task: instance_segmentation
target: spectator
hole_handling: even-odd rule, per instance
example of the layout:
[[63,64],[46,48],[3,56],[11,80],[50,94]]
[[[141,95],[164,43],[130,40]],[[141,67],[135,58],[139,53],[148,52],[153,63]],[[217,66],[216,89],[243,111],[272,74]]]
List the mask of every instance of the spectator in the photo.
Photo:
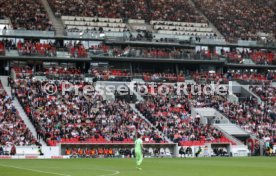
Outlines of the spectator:
[[36,141],[27,127],[17,113],[16,109],[14,108],[12,104],[12,100],[3,90],[1,83],[0,86],[2,90],[0,94],[0,122],[1,120],[0,129],[0,144],[2,145],[6,145],[6,143],[11,143],[14,145],[20,146],[27,145],[36,145]]
[[[64,101],[64,98],[59,93],[52,96],[45,95],[40,82],[33,80],[21,80],[16,82],[16,93],[24,108],[34,124],[34,125],[40,132],[44,140],[48,141],[48,145],[54,145],[53,142],[61,142],[69,140],[72,140],[80,142],[87,141],[114,142],[122,142],[133,141],[136,130],[140,132],[148,142],[160,142],[164,140],[152,129],[149,126],[143,119],[139,118],[137,114],[133,112],[125,100],[117,100],[110,102],[103,100],[103,97],[96,91],[91,97],[91,101],[85,98],[82,94],[76,95],[73,90],[66,93],[65,97],[67,101]],[[78,82],[79,86],[83,88],[84,86],[90,84],[83,82]],[[61,87],[61,82],[55,81],[58,87]],[[46,84],[42,81],[42,85]],[[27,84],[30,86],[23,86]],[[49,109],[51,109],[56,109],[53,111]]]
[[4,150],[1,144],[0,147],[0,156],[3,155],[4,155]]
[[275,7],[275,3],[273,4],[269,4],[274,2],[271,1],[267,1],[253,0],[255,1],[247,0],[234,1],[214,0],[193,0],[195,4],[205,15],[218,29],[229,41],[236,41],[237,39],[248,40],[257,40],[258,38],[257,32],[261,32],[274,35],[276,38],[276,34],[275,27],[276,29],[275,14],[275,10],[271,7]]
[[184,157],[185,157],[185,151],[183,147],[183,146],[179,149],[179,153],[181,158]]
[[41,146],[38,147],[38,152],[40,156],[43,156],[44,154],[42,151]]
[[47,15],[46,11],[43,7],[41,3],[42,2],[38,2],[35,0],[16,0],[18,1],[10,0],[6,0],[2,2],[1,3],[0,12],[0,16],[9,18],[11,21],[14,29],[36,30],[52,30],[52,26]]
[[12,145],[11,152],[10,150],[10,155],[14,156],[15,154],[16,156],[16,149],[15,145]]

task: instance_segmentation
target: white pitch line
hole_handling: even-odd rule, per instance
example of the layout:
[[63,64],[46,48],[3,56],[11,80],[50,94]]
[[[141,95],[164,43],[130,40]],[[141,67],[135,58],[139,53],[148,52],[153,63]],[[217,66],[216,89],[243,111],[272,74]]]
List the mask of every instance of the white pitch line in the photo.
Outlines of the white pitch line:
[[[14,166],[6,165],[1,165],[0,163],[0,166],[12,168],[23,170],[25,170],[35,172],[44,173],[54,175],[66,176],[70,176],[72,175],[58,173],[50,172],[43,171],[34,169],[23,168]],[[96,175],[99,176],[114,176],[120,174],[120,172],[116,170],[101,169],[97,168],[85,168],[88,170],[97,170],[111,172],[115,172],[111,174]],[[59,167],[47,167],[49,168],[61,168]],[[45,168],[46,168],[46,167],[42,167]]]
[[85,168],[85,170],[97,170],[111,172],[115,172],[111,174],[110,174],[96,175],[99,176],[112,176],[120,174],[120,171],[114,170],[105,169],[93,168]]
[[1,164],[0,166],[4,167],[13,168],[17,169],[30,171],[34,172],[43,173],[54,175],[65,176],[70,176],[72,175],[58,173],[50,172],[43,171],[34,169],[24,168],[14,166],[8,165],[3,165]]
[[[98,176],[113,176],[119,174],[120,174],[120,172],[116,170],[103,169],[95,168],[86,168],[83,170],[97,170],[102,171],[113,172],[115,172],[111,174],[97,175]],[[62,169],[60,167],[41,167],[44,168],[55,168]]]
[[[120,174],[120,172],[116,170],[112,170],[102,169],[94,169],[93,167],[94,170],[101,170],[102,171],[115,172],[111,174],[97,175],[100,176],[112,176]],[[92,168],[91,168],[91,169],[92,169]]]

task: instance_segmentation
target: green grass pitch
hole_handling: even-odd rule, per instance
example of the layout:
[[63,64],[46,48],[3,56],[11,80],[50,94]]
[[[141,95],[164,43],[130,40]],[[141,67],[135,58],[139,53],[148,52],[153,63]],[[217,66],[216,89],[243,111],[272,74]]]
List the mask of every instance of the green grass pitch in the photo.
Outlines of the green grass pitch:
[[145,159],[142,166],[143,170],[141,172],[135,168],[135,161],[132,159],[79,159],[57,160],[0,160],[0,175],[3,176],[276,176],[276,158],[252,157],[250,158],[205,158],[183,159]]

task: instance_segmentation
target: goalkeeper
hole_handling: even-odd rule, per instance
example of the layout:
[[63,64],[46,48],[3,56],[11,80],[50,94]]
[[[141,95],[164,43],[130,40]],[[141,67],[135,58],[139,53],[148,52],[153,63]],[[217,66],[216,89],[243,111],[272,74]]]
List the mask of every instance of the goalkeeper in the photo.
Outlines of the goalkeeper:
[[135,142],[135,152],[136,162],[137,168],[138,170],[142,170],[143,169],[139,167],[141,166],[143,159],[143,142],[141,138],[141,134],[138,133],[137,136],[137,138]]

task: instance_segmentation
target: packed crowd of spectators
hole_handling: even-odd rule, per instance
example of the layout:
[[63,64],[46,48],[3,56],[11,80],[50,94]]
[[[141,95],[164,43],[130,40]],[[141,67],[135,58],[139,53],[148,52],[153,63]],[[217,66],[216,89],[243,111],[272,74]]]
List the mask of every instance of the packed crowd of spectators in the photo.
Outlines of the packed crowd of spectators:
[[275,102],[276,104],[276,87],[275,87],[268,85],[261,85],[259,86],[250,86],[250,90],[255,93],[255,94],[261,98],[261,100],[265,101],[265,102],[270,104],[272,105],[276,105]]
[[15,145],[19,146],[36,145],[38,144],[27,127],[23,121],[19,116],[18,112],[12,104],[13,99],[9,96],[7,94],[3,88],[1,82],[0,85],[0,123],[0,145]]
[[184,82],[185,80],[185,76],[182,74],[177,74],[179,75],[172,73],[151,73],[145,72],[143,73],[136,73],[135,72],[134,77],[139,76],[137,77],[142,76],[143,80],[147,82]]
[[71,57],[76,58],[84,58],[88,57],[88,54],[85,47],[84,46],[81,42],[77,42],[71,43],[73,42],[69,42],[65,44],[65,46],[69,52],[71,56]]
[[252,82],[252,84],[260,84],[264,82],[268,82],[276,80],[276,76],[275,72],[269,72],[265,74],[266,73],[261,73],[246,71],[242,72],[238,71],[234,72],[229,71],[227,74],[228,81],[229,80],[241,80],[245,81]]
[[18,41],[17,45],[17,49],[19,53],[19,55],[30,56],[46,56],[53,57],[57,55],[56,47],[55,47],[53,43],[49,42],[50,43],[43,43],[30,41],[24,40],[24,42]]
[[177,0],[151,0],[150,3],[151,19],[154,20],[167,21],[196,22],[206,22],[202,16],[199,13],[194,6],[193,7],[189,1]]
[[[258,39],[257,32],[272,33],[276,38],[275,27],[276,29],[274,1],[265,1],[257,0],[253,1],[247,0],[243,0],[238,2],[234,1],[224,1],[220,0],[216,1],[212,0],[204,0],[203,2],[199,0],[194,0],[196,6],[194,7],[189,1],[175,0],[143,0],[133,1],[117,0],[116,2],[109,0],[98,0],[94,1],[86,0],[81,1],[69,0],[47,0],[56,15],[95,17],[97,17],[131,19],[142,19],[148,21],[154,20],[188,22],[206,22],[205,18],[200,14],[199,10],[203,12],[211,22],[213,22],[220,32],[229,39],[235,39],[239,38],[244,39],[250,39],[254,40]],[[16,1],[9,0],[1,2],[0,15],[1,19],[6,17],[10,18],[14,29],[41,30],[53,30],[52,24],[49,20],[47,13],[40,2],[38,3],[34,0],[18,0]]]
[[250,52],[250,57],[256,64],[260,64],[264,65],[271,64],[276,65],[276,54],[272,52],[256,51],[251,53]]
[[[118,99],[113,102],[103,100],[103,97],[96,92],[88,99],[81,94],[76,96],[74,90],[68,91],[64,97],[59,93],[55,95],[46,95],[43,89],[46,82],[42,83],[32,79],[22,77],[22,79],[16,81],[15,91],[25,110],[35,125],[39,135],[43,138],[47,140],[49,145],[54,145],[58,142],[97,142],[101,143],[118,142],[132,142],[134,137],[136,127],[143,134],[146,141],[151,142],[161,142],[165,139],[161,137],[130,108],[127,102]],[[251,86],[249,89],[262,99],[266,104],[260,104],[254,99],[242,100],[238,103],[229,102],[226,96],[216,95],[195,95],[191,94],[187,95],[177,95],[175,87],[171,84],[169,91],[166,95],[159,95],[148,94],[144,97],[145,101],[138,103],[136,106],[142,113],[157,129],[165,134],[170,139],[181,144],[190,145],[190,141],[197,145],[202,144],[207,141],[218,141],[231,142],[222,136],[220,132],[208,125],[203,125],[198,117],[194,118],[190,117],[190,107],[211,107],[216,109],[227,116],[232,122],[237,124],[247,131],[254,134],[259,138],[271,138],[273,135],[273,130],[276,126],[275,120],[276,118],[276,104],[275,88],[270,86]],[[229,73],[224,75],[213,72],[191,72],[192,76],[197,83],[201,80],[210,81],[214,79],[215,83],[229,80]],[[258,73],[244,73],[232,72],[230,78],[233,79],[248,79],[269,80],[275,76],[273,72],[266,75]],[[103,70],[91,69],[89,73],[103,79],[115,76],[129,76],[129,72],[121,70]],[[46,74],[80,74],[80,70],[71,68],[65,69],[61,67],[52,67],[43,69]],[[158,74],[142,73],[143,79],[152,81],[162,77],[172,78],[177,76],[174,74]],[[32,73],[32,69],[25,67],[14,67],[15,72],[25,74]],[[81,89],[88,83],[74,81]],[[60,82],[56,81],[58,92],[62,92]],[[148,87],[150,93],[151,87]]]
[[111,80],[116,81],[130,81],[134,78],[140,78],[147,82],[184,82],[187,76],[188,77],[193,80],[197,83],[216,83],[227,84],[231,81],[238,81],[242,84],[259,84],[268,83],[268,84],[272,81],[276,80],[276,75],[274,71],[266,72],[268,73],[255,72],[248,70],[229,70],[225,73],[212,71],[190,71],[184,74],[181,70],[179,74],[162,72],[135,72],[131,75],[130,71],[126,69],[127,70],[121,69],[123,70],[115,69],[106,69],[93,68],[88,71],[88,75],[93,76],[99,80],[106,81]]
[[249,39],[254,40],[258,39],[258,32],[268,33],[276,36],[275,27],[276,29],[275,12],[275,7],[273,11],[274,6],[270,3],[274,1],[248,0],[243,0],[239,1],[233,0],[234,1],[214,0],[194,0],[197,8],[202,11],[205,15],[218,29],[224,36],[230,40],[234,40],[238,39],[249,40]]
[[218,53],[214,53],[215,55],[225,57],[229,63],[243,64],[244,63],[244,59],[250,59],[257,64],[275,64],[276,62],[276,56],[274,52],[273,51],[265,50],[264,51],[260,50],[254,50],[248,49],[238,50],[226,51],[223,49],[221,49],[219,55]]
[[88,55],[95,56],[123,57],[151,58],[178,59],[203,60],[219,60],[223,57],[227,58],[227,62],[232,63],[243,64],[244,59],[250,59],[257,64],[274,65],[276,64],[276,53],[269,51],[257,51],[245,50],[241,51],[237,50],[229,51],[221,50],[220,54],[213,52],[204,49],[195,51],[193,50],[178,48],[171,48],[149,47],[148,48],[142,47],[122,47],[110,46],[102,44],[97,45],[93,45],[86,49],[82,42],[66,42],[62,48],[58,42],[45,42],[31,41],[27,40],[23,41],[19,40],[16,44],[15,41],[6,39],[0,42],[0,53],[4,54],[6,50],[17,49],[20,55],[31,56],[42,56],[53,57],[57,56],[57,51],[65,52],[67,50],[71,57],[76,58],[87,58]]
[[[216,140],[227,141],[220,132],[214,129],[210,126],[205,126],[200,123],[200,115],[193,118],[190,115],[190,107],[202,108],[209,107],[217,109],[220,112],[228,117],[231,122],[238,125],[251,134],[255,134],[257,138],[268,140],[268,141],[273,140],[274,130],[276,126],[276,104],[275,87],[264,87],[254,86],[250,88],[256,94],[261,97],[265,104],[259,104],[256,98],[241,99],[239,103],[229,102],[226,96],[216,94],[212,95],[198,94],[192,94],[190,86],[188,86],[188,95],[179,94],[175,86],[171,85],[170,87],[170,91],[163,95],[159,93],[155,90],[153,95],[150,86],[148,90],[149,93],[144,96],[145,102],[139,102],[136,106],[146,118],[156,126],[161,131],[168,135],[170,139],[176,142],[184,143],[188,145],[187,141],[198,141],[204,143],[203,141],[212,141]],[[214,123],[220,123],[221,119],[215,119]],[[196,87],[194,92],[198,92],[200,88]]]
[[[178,94],[177,89],[171,84],[169,91],[164,94],[159,93],[155,95],[151,94],[151,87],[148,87],[150,93],[146,94],[144,97],[145,101],[137,103],[136,106],[139,110],[154,126],[165,134],[166,134],[169,139],[175,142],[180,143],[188,141],[196,141],[200,144],[203,144],[207,141],[213,141],[222,138],[223,136],[220,132],[209,125],[203,125],[200,120],[200,117],[191,118],[190,111],[190,103],[191,97],[182,94]],[[160,88],[156,88],[155,93],[159,90],[166,91]]]
[[116,47],[102,46],[98,48],[92,48],[92,54],[98,55],[124,57],[134,57],[153,58],[173,58],[177,59],[184,58],[189,58],[191,54],[187,51],[183,49],[179,49],[175,48],[176,49],[167,48],[161,49],[163,48],[146,48],[130,47],[122,48]]
[[[58,93],[51,96],[46,94],[43,89],[46,83],[38,81],[25,79],[27,80],[17,80],[16,83],[15,91],[26,112],[35,126],[40,136],[47,141],[49,145],[54,145],[58,142],[97,142],[101,143],[116,142],[132,142],[135,136],[136,132],[140,132],[148,142],[162,142],[163,140],[143,119],[139,118],[137,114],[131,110],[130,106],[124,100],[116,100],[112,102],[107,101],[97,92],[93,91],[93,95],[81,93],[75,96],[75,90],[67,91],[64,97],[61,93],[61,82],[55,81],[58,91]],[[93,86],[84,82],[75,83],[79,86],[80,90],[86,85]]]
[[143,15],[146,13],[145,8],[144,0],[135,1],[130,1],[118,0],[115,2],[111,0],[98,0],[94,1],[86,0],[81,1],[69,0],[48,0],[50,5],[55,13],[57,15],[78,16],[93,17],[98,16],[96,17],[113,18],[131,18],[140,19],[145,16]]
[[[75,90],[70,90],[63,96],[59,93],[52,95],[46,95],[43,89],[46,82],[42,83],[35,80],[26,78],[26,79],[17,80],[15,84],[15,92],[31,120],[34,124],[40,136],[47,141],[49,145],[56,145],[57,142],[93,142],[97,143],[122,142],[133,142],[135,135],[136,129],[144,135],[145,142],[161,142],[165,140],[152,128],[134,112],[130,108],[128,103],[123,100],[105,101],[101,95],[94,91],[92,96],[88,99],[83,94],[75,95]],[[273,136],[273,128],[276,127],[275,88],[271,87],[260,87],[254,86],[249,88],[257,95],[260,96],[263,101],[268,102],[264,105],[260,104],[254,99],[243,100],[238,103],[229,102],[225,96],[217,95],[195,95],[191,94],[187,95],[177,95],[176,89],[174,85],[170,84],[168,93],[155,95],[151,94],[151,87],[147,87],[150,94],[143,96],[145,100],[135,105],[139,111],[153,124],[155,128],[162,132],[170,139],[175,142],[185,145],[198,145],[203,144],[207,141],[231,142],[224,137],[220,132],[209,125],[203,125],[199,117],[191,118],[190,111],[190,107],[211,107],[216,109],[227,116],[232,122],[237,124],[247,131],[254,134],[259,138],[269,138]],[[68,69],[51,68],[43,70],[48,73],[58,73],[79,74],[78,70]],[[112,74],[119,74],[128,75],[128,72],[124,72],[119,70],[112,70],[100,72],[92,69],[92,73],[99,76]],[[82,81],[83,82],[74,82],[79,86],[81,91],[84,86],[89,84]],[[60,82],[56,81],[58,92],[62,92]],[[21,68],[22,72],[30,72],[30,69]],[[158,84],[157,88],[162,84]]]
[[217,54],[214,54],[207,50],[204,50],[194,51],[186,49],[178,48],[167,48],[147,47],[148,48],[142,47],[123,47],[125,48],[119,47],[113,47],[102,44],[100,45],[91,46],[90,50],[92,55],[101,56],[105,56],[126,57],[130,57],[151,58],[158,58],[173,59],[177,59],[208,60],[218,60],[219,58]]
[[194,81],[198,83],[213,83],[211,82],[218,83],[228,83],[228,79],[224,73],[220,73],[213,71],[200,71],[202,72],[197,71],[195,72],[189,73],[191,74]]
[[247,50],[245,52],[244,50],[241,52],[234,50],[236,51],[227,52],[222,49],[221,54],[224,57],[226,57],[228,62],[231,63],[239,64],[243,64],[243,62],[245,58],[249,58],[249,54]]
[[126,70],[110,69],[97,69],[93,68],[88,71],[88,74],[96,78],[97,80],[102,81],[112,81],[110,80],[117,81],[115,80],[122,81],[128,81],[132,80],[130,78],[131,75],[130,72]]
[[[253,97],[245,99],[240,99],[240,101],[236,103],[228,101],[227,97],[220,95],[216,94],[211,96],[202,94],[203,95],[190,95],[189,100],[190,98],[190,105],[193,107],[198,107],[202,108],[207,107],[211,107],[216,109],[220,112],[224,114],[228,117],[230,121],[240,126],[249,133],[254,134],[261,139],[267,137],[272,138],[274,134],[273,130],[276,126],[276,113],[275,104],[276,100],[275,95],[275,88],[269,86],[264,88],[260,88],[260,86],[251,86],[250,88],[253,92],[257,91],[256,94],[262,98],[263,101],[268,100],[267,103],[263,104],[258,103],[257,99]],[[263,95],[266,94],[266,96]]]
[[31,79],[35,76],[46,76],[47,78],[54,77],[58,77],[60,81],[62,78],[67,77],[74,79],[75,78],[82,76],[81,71],[80,69],[68,67],[58,66],[49,66],[42,68],[37,69],[34,73],[33,67],[32,69],[31,67],[24,65],[20,66],[13,66],[11,70],[12,72],[12,73],[16,79]]
[[12,69],[12,73],[15,77],[17,79],[21,79],[32,78],[34,73],[32,68],[31,68],[27,66],[14,66]]
[[[191,100],[190,103],[192,107],[198,107],[202,108],[207,107],[211,107],[216,109],[220,112],[226,115],[232,123],[234,123],[240,126],[249,133],[254,134],[261,139],[267,137],[272,138],[274,134],[273,130],[276,126],[276,118],[275,99],[276,101],[275,94],[275,88],[271,87],[267,87],[267,89],[261,89],[257,86],[255,87],[251,87],[252,91],[255,89],[259,91],[256,93],[264,100],[268,98],[267,103],[263,104],[259,104],[256,98],[252,97],[253,98],[241,99],[236,103],[228,101],[227,97],[220,95],[215,95],[217,94],[211,96],[207,95],[191,95],[189,99]],[[265,92],[269,96],[261,97]]]
[[272,64],[276,65],[276,54],[272,52],[268,51],[253,51],[245,50],[241,51],[237,50],[234,50],[230,52],[227,52],[222,49],[221,54],[223,56],[227,58],[229,63],[233,63],[242,64],[244,59],[250,59],[257,64],[261,64],[265,65]]
[[45,75],[53,74],[58,75],[79,75],[81,74],[81,70],[76,68],[69,68],[58,66],[55,66],[51,67],[43,68],[43,70],[42,70]]
[[137,73],[133,73],[133,76],[128,70],[110,69],[99,69],[93,68],[95,69],[90,69],[87,74],[93,76],[98,79],[96,80],[107,81],[131,81],[132,78],[140,78],[147,82],[184,82],[185,80],[185,76],[182,74],[166,73],[151,73],[147,72]]
[[11,21],[14,29],[39,30],[53,30],[51,22],[49,20],[47,13],[40,1],[34,0],[6,0],[0,2],[0,18],[9,18]]
[[237,124],[243,128],[243,129],[261,139],[268,138],[273,139],[272,136],[276,134],[272,131],[274,130],[276,126],[276,122],[275,121],[276,119],[273,114],[276,112],[275,105],[268,105],[270,104],[264,105],[258,104],[257,100],[255,98],[251,98],[253,99],[244,100],[238,103],[234,103],[226,102],[222,105],[222,109],[223,111],[232,122]]
[[80,42],[66,42],[62,47],[59,42],[50,42],[52,41],[46,42],[42,42],[29,40],[25,40],[21,41],[21,40],[17,41],[5,39],[0,42],[0,53],[5,53],[5,49],[10,50],[18,50],[19,55],[30,56],[40,56],[53,57],[57,57],[57,53],[58,51],[62,52],[66,52],[70,53],[70,57],[79,58],[84,58],[88,57],[88,54],[86,49],[82,43]]
[[188,1],[174,0],[165,1],[155,0],[153,1],[147,0],[129,1],[119,0],[115,3],[109,0],[107,1],[99,0],[95,1],[91,1],[87,0],[81,1],[49,0],[51,6],[54,10],[57,15],[80,16],[85,16],[92,17],[96,16],[98,17],[115,18],[136,19],[140,19],[148,21],[155,20],[170,21],[193,22],[205,22],[204,18],[200,15],[196,9]]
[[213,83],[211,82],[218,83],[226,84],[230,81],[238,81],[243,84],[259,84],[268,83],[268,84],[272,81],[276,80],[276,75],[274,71],[270,71],[266,73],[260,72],[256,72],[248,70],[229,70],[225,73],[224,73],[212,71],[205,72],[207,71],[199,71],[191,72],[190,74],[195,82],[200,83]]

